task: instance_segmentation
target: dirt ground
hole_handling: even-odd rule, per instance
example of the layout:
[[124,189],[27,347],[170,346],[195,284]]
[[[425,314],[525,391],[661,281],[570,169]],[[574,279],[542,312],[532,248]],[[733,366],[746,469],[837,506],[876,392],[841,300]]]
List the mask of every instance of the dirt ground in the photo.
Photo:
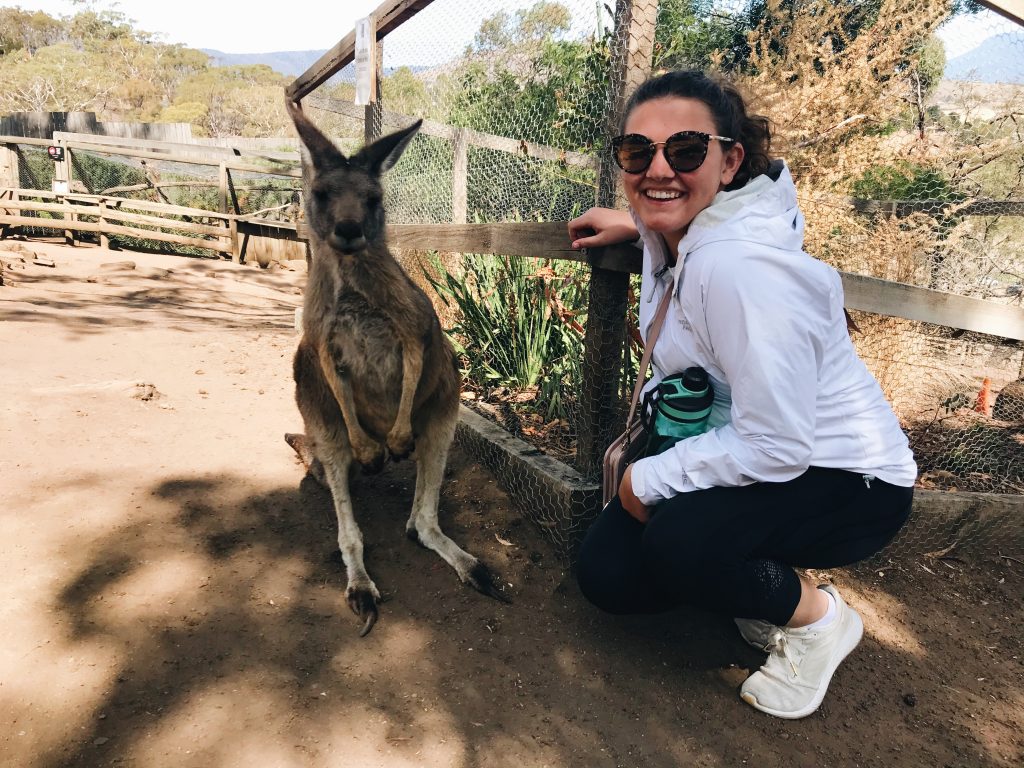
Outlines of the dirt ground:
[[354,492],[371,574],[387,596],[376,629],[363,640],[343,598],[344,573],[335,553],[335,525],[328,495],[304,476],[281,435],[301,428],[290,385],[294,308],[299,304],[303,272],[234,266],[228,263],[26,242],[24,247],[54,260],[55,267],[35,266],[31,254],[0,253],[8,268],[0,292],[0,637],[0,765],[22,768],[69,766],[357,768],[564,766],[1021,766],[1024,760],[1024,564],[1008,558],[889,560],[826,573],[865,619],[866,639],[837,673],[822,709],[804,721],[779,721],[748,708],[736,688],[762,657],[743,643],[729,620],[689,611],[639,619],[607,617],[586,604],[555,551],[470,455],[454,450],[442,499],[442,524],[455,539],[499,570],[513,602],[506,606],[465,588],[441,560],[403,537],[415,477],[408,461],[361,481]]

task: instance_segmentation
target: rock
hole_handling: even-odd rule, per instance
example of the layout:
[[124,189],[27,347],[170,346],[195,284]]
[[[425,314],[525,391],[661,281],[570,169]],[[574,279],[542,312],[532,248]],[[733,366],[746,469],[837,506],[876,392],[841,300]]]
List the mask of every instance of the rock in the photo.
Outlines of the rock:
[[136,263],[132,261],[120,261],[118,262],[112,262],[102,263],[99,265],[99,269],[105,271],[130,270],[136,270]]
[[55,268],[56,264],[54,260],[47,257],[36,254],[36,255],[32,263],[38,266],[42,266],[51,268]]
[[138,382],[129,387],[127,391],[130,397],[134,399],[138,399],[147,402],[161,398],[161,394],[152,383]]
[[1004,386],[996,397],[992,413],[993,418],[1010,421],[1024,421],[1024,379],[1019,379]]

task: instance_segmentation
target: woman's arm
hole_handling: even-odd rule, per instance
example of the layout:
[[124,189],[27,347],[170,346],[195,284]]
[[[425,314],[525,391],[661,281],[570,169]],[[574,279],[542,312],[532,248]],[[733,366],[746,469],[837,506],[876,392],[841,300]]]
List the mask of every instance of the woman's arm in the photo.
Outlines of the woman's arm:
[[758,482],[783,482],[801,474],[807,467],[814,449],[817,391],[828,328],[833,321],[831,287],[818,270],[799,269],[798,257],[778,258],[764,252],[733,259],[725,248],[716,260],[714,272],[704,285],[704,323],[695,324],[694,332],[703,335],[731,389],[731,423],[678,443],[664,453],[637,461],[631,469],[632,490],[642,504],[649,506],[678,493],[717,486],[735,486]]
[[630,214],[626,211],[595,207],[569,222],[568,227],[573,249],[603,246],[638,240],[639,234]]

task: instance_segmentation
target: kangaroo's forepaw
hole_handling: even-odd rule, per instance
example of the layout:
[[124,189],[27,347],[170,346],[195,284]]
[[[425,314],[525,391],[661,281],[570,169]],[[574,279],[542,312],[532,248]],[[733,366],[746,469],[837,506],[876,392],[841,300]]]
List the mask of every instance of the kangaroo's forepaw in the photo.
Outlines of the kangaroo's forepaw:
[[511,601],[498,587],[499,579],[487,566],[478,561],[470,570],[465,578],[465,582],[483,594],[505,603],[511,603]]
[[348,587],[346,591],[346,599],[350,608],[364,623],[359,633],[360,637],[365,637],[372,629],[378,618],[378,612],[377,605],[380,600],[380,596],[372,581],[369,587]]
[[383,469],[386,458],[384,447],[379,444],[373,442],[357,447],[353,446],[353,454],[355,459],[361,466],[364,473],[370,475],[379,473]]
[[411,432],[402,432],[392,431],[387,437],[387,447],[392,460],[398,461],[408,457],[414,449],[415,445],[414,437]]

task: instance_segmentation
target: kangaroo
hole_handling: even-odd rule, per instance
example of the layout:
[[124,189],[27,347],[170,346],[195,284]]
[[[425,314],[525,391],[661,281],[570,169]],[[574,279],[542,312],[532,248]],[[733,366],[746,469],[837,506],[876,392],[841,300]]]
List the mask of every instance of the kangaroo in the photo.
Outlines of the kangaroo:
[[366,636],[377,620],[381,594],[364,567],[362,536],[354,518],[349,482],[351,466],[357,462],[367,474],[381,471],[388,455],[396,461],[415,453],[417,472],[412,512],[405,526],[408,537],[439,554],[455,570],[461,580],[487,595],[505,601],[489,568],[443,533],[438,524],[439,492],[458,417],[460,380],[455,352],[444,333],[428,296],[405,274],[386,244],[381,175],[396,163],[423,121],[381,138],[347,158],[304,114],[299,104],[288,98],[287,107],[301,140],[304,201],[311,255],[304,301],[301,338],[293,363],[297,404],[305,425],[305,435],[285,435],[313,476],[330,489],[338,521],[338,543],[347,571],[346,602],[363,623],[359,636]]

